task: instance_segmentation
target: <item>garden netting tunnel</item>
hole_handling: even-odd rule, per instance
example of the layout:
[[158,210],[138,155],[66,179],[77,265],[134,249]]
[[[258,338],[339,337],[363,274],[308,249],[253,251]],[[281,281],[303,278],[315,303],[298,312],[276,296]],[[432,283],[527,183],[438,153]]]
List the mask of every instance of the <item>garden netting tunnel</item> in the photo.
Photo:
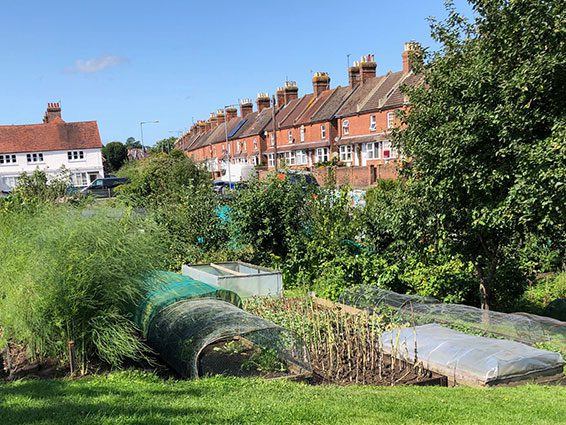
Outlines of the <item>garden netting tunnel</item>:
[[[179,274],[166,272],[157,272],[146,279],[149,289],[135,310],[134,321],[151,347],[160,355],[167,364],[183,377],[195,378],[208,374],[222,373],[230,358],[241,356],[241,352],[232,345],[227,345],[229,350],[216,346],[212,352],[211,347],[224,341],[235,342],[246,347],[251,354],[245,363],[255,365],[261,370],[262,362],[254,359],[266,358],[266,354],[272,355],[291,374],[310,372],[311,368],[307,349],[303,343],[291,332],[269,321],[242,310],[240,297],[234,292],[207,284]],[[207,367],[203,366],[204,359],[207,354],[216,361],[207,363]],[[225,353],[225,358],[218,357]]]

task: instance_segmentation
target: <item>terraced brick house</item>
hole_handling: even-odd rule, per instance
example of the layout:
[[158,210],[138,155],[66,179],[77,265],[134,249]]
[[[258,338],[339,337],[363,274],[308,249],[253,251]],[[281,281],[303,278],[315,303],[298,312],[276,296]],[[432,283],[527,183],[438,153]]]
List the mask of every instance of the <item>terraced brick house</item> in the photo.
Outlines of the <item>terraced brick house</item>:
[[399,125],[397,113],[409,106],[409,101],[400,89],[404,85],[420,84],[420,78],[411,72],[410,61],[410,52],[417,44],[406,43],[402,54],[403,70],[378,75],[376,62],[372,54],[364,56],[348,69],[349,85],[331,88],[329,74],[317,71],[312,78],[312,92],[299,97],[299,89],[294,81],[288,81],[276,90],[276,102],[272,102],[268,94],[260,93],[257,98],[257,111],[253,112],[252,100],[246,99],[240,106],[240,115],[234,107],[225,121],[223,109],[213,113],[207,121],[199,121],[185,134],[178,139],[176,146],[197,161],[205,164],[211,172],[218,173],[230,163],[246,163],[264,167],[268,170],[282,166],[314,172],[319,180],[323,180],[327,172],[326,167],[334,164],[338,183],[348,183],[355,187],[369,186],[381,178],[396,178],[399,154],[391,142],[391,131]]

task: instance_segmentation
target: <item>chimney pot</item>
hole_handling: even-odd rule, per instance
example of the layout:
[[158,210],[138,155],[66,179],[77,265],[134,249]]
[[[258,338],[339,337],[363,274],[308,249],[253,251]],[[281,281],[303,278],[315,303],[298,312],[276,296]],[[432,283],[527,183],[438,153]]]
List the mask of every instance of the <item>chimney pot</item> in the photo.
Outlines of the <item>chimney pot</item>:
[[403,69],[403,73],[406,74],[410,72],[415,60],[419,60],[415,56],[421,49],[420,43],[413,41],[408,42],[404,43],[404,50],[402,54]]
[[330,89],[330,78],[327,72],[316,72],[312,78],[313,86],[313,92],[316,98],[323,92]]
[[265,109],[270,107],[271,100],[270,99],[269,95],[266,93],[258,93],[256,101],[258,111],[260,112]]
[[242,99],[240,102],[240,115],[243,119],[244,118],[248,115],[253,112],[253,103],[251,99]]
[[362,85],[366,81],[372,78],[376,78],[376,71],[377,65],[374,59],[374,54],[369,54],[362,57],[360,61],[360,78]]
[[299,89],[297,85],[296,81],[286,81],[284,87],[284,104],[286,104],[293,100],[298,98],[298,95]]
[[56,103],[48,102],[46,111],[44,115],[43,122],[45,123],[52,122],[56,117],[61,118],[61,109],[59,103]]

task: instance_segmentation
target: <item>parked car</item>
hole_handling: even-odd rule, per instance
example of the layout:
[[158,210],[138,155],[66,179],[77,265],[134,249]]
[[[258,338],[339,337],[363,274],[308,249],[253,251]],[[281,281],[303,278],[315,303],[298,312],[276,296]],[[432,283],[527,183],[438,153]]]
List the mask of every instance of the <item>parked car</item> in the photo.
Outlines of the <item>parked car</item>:
[[290,183],[297,184],[302,184],[305,189],[308,186],[319,186],[317,181],[313,174],[305,171],[286,170],[282,170],[277,172],[278,178],[283,179],[287,178]]
[[81,193],[86,195],[90,194],[96,197],[106,198],[114,196],[114,189],[118,186],[124,184],[129,183],[129,178],[108,177],[97,179],[85,188],[81,190]]

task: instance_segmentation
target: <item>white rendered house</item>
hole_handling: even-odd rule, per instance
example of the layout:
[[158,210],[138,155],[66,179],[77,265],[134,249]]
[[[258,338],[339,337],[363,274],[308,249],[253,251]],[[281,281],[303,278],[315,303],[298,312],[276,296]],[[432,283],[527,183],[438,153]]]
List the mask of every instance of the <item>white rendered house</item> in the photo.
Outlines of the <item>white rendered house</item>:
[[61,117],[61,109],[59,103],[49,103],[42,123],[26,125],[8,125],[0,126],[0,191],[8,191],[14,188],[20,175],[24,172],[30,174],[37,169],[45,171],[49,177],[57,175],[64,169],[71,173],[72,185],[79,187],[85,187],[97,178],[104,177],[102,154],[102,145],[98,128],[96,121],[74,122],[65,122]]

